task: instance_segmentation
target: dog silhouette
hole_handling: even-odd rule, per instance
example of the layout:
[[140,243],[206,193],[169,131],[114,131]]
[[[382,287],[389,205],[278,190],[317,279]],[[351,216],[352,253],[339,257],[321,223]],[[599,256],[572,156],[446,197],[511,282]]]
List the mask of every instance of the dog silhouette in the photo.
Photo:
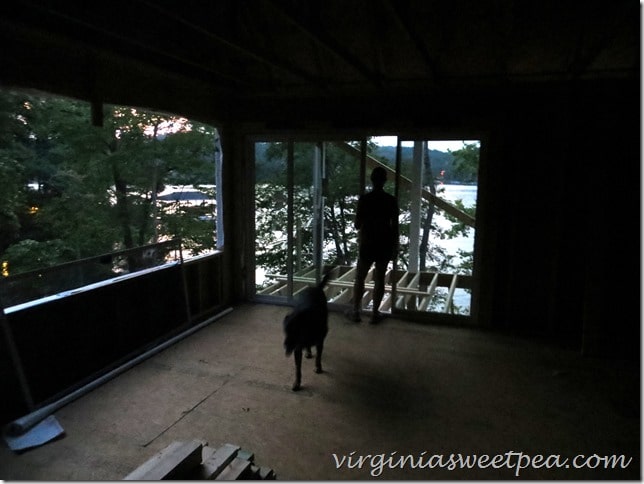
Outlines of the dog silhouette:
[[328,312],[326,296],[323,290],[329,278],[328,272],[319,284],[305,288],[296,298],[293,310],[284,317],[283,325],[285,336],[284,345],[287,358],[293,352],[295,363],[295,380],[291,390],[296,391],[301,388],[301,371],[303,350],[307,351],[307,357],[311,357],[311,347],[315,346],[316,350],[315,361],[315,373],[323,373],[321,360],[325,338],[328,332]]

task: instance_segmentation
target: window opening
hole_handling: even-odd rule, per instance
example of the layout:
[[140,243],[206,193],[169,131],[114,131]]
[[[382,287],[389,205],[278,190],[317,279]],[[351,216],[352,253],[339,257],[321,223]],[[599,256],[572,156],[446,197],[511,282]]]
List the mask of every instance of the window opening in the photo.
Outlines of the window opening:
[[[36,294],[47,295],[150,267],[150,260],[158,264],[210,253],[223,247],[220,180],[222,152],[216,128],[176,115],[147,111],[132,107],[107,105],[103,107],[102,124],[93,118],[90,103],[55,96],[0,89],[0,117],[4,128],[0,133],[0,177],[4,182],[0,197],[0,216],[3,229],[0,238],[1,288],[4,301],[29,299],[25,288],[30,285]],[[94,258],[98,260],[100,270],[81,276]],[[75,262],[76,277],[71,277],[70,266]],[[58,276],[54,276],[56,266],[61,266]],[[12,284],[18,275],[21,284]]]

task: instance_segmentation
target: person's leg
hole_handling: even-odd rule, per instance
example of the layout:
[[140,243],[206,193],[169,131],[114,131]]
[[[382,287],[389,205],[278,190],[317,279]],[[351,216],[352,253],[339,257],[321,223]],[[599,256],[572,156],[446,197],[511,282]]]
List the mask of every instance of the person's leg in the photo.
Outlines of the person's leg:
[[379,309],[383,299],[385,290],[385,278],[388,261],[376,261],[375,266],[374,281],[373,304],[373,314],[371,322],[373,323],[377,322],[380,316]]
[[356,276],[354,281],[353,296],[353,307],[348,316],[353,322],[360,322],[360,311],[362,298],[364,294],[365,280],[372,263],[361,257],[358,260],[356,271]]

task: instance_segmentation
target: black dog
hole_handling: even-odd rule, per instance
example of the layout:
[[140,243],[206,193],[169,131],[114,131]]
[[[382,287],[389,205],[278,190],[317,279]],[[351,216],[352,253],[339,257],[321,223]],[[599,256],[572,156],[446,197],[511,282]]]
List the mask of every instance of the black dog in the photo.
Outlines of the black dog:
[[294,353],[296,375],[292,390],[297,391],[301,386],[301,374],[302,352],[304,348],[307,352],[307,358],[312,357],[310,348],[316,346],[315,373],[322,373],[321,360],[324,340],[328,331],[328,312],[326,296],[323,290],[329,277],[327,273],[317,286],[307,287],[297,297],[293,311],[285,317],[283,323],[285,335],[284,345],[287,357]]

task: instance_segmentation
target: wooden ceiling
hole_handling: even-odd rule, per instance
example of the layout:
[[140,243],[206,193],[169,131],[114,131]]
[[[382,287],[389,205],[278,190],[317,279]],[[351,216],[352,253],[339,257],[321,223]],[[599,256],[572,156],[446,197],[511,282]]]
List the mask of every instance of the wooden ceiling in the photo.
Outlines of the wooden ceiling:
[[640,6],[637,0],[538,1],[502,0],[186,0],[179,1],[137,0],[78,2],[55,0],[21,0],[4,3],[0,27],[0,84],[29,87],[89,100],[146,106],[209,119],[243,119],[279,117],[279,104],[310,106],[312,99],[320,106],[328,100],[338,107],[338,100],[362,99],[363,105],[385,99],[455,93],[492,88],[497,90],[537,84],[581,82],[604,79],[640,79]]

